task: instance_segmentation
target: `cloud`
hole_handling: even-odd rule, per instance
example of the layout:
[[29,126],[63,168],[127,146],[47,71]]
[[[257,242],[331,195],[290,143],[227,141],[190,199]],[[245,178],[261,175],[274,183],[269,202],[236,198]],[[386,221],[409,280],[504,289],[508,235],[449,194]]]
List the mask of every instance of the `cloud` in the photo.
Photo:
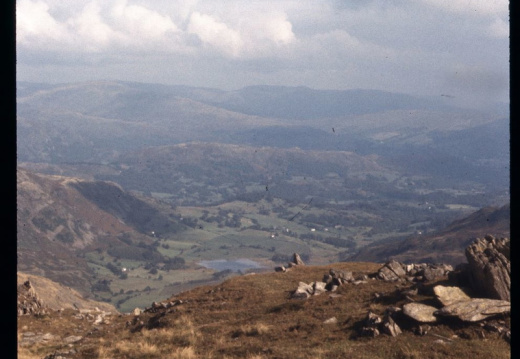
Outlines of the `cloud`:
[[16,12],[17,31],[16,35],[18,44],[24,46],[36,48],[44,48],[48,45],[53,43],[68,42],[68,31],[66,25],[58,22],[49,13],[49,6],[42,1],[21,0],[17,5]]
[[106,48],[112,41],[116,41],[122,36],[117,33],[108,25],[103,20],[100,14],[101,8],[97,2],[90,2],[84,7],[82,12],[76,18],[70,18],[67,22],[70,31],[75,35],[77,43],[86,46],[86,51],[99,51],[104,48]]
[[17,40],[20,47],[33,50],[37,49],[49,51],[93,53],[101,51],[112,51],[120,49],[141,51],[155,45],[175,44],[178,39],[174,35],[180,31],[168,15],[164,15],[140,5],[129,5],[126,0],[120,0],[109,2],[88,1],[79,8],[72,8],[63,16],[64,9],[56,5],[57,12],[62,13],[61,17],[65,17],[62,21],[57,20],[57,16],[51,14],[49,5],[42,1],[22,0],[17,6]]
[[[437,95],[451,89],[472,97],[471,85],[481,88],[474,94],[483,93],[486,80],[508,87],[507,79],[502,74],[495,79],[482,73],[505,74],[509,67],[509,25],[507,1],[459,0],[355,0],[348,2],[337,0],[318,2],[307,0],[250,1],[242,0],[17,0],[17,42],[19,78],[38,81],[38,76],[65,81],[74,81],[81,74],[114,78],[228,88],[262,83],[296,85],[324,88],[376,88],[390,91]],[[475,83],[453,74],[458,67],[480,69],[484,72],[473,71],[482,81]]]
[[128,5],[128,1],[124,0],[118,0],[111,9],[111,17],[115,26],[120,31],[135,38],[142,39],[156,39],[162,37],[168,32],[178,32],[179,30],[169,16],[163,15],[142,6],[136,5]]
[[189,24],[187,29],[189,33],[196,34],[201,39],[203,43],[211,46],[231,56],[239,56],[243,43],[241,36],[238,32],[230,28],[224,23],[219,21],[211,16],[203,13],[195,12],[191,15]]
[[271,56],[279,49],[294,42],[296,37],[292,30],[292,24],[287,20],[287,16],[284,13],[275,11],[270,12],[264,11],[248,11],[239,16],[232,16],[236,14],[229,14],[225,20],[217,19],[216,15],[202,14],[199,12],[192,12],[187,30],[190,34],[196,34],[204,44],[208,45],[222,52],[223,54],[236,58],[266,57]]

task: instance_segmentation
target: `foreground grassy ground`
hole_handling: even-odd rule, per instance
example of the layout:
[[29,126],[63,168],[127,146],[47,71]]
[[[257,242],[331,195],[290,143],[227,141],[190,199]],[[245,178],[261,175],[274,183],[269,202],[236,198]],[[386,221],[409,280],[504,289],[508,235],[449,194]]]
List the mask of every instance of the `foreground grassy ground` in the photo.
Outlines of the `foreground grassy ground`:
[[[64,338],[71,335],[82,336],[81,340],[68,347],[59,341],[20,348],[19,358],[40,358],[62,348],[74,349],[66,358],[185,358],[379,358],[458,358],[469,357],[477,359],[510,358],[510,344],[495,333],[485,332],[479,324],[452,323],[448,325],[434,325],[426,336],[416,336],[411,330],[417,323],[409,322],[402,324],[403,334],[393,338],[383,334],[375,338],[359,337],[358,331],[368,311],[381,315],[388,306],[404,304],[406,300],[395,291],[408,285],[371,280],[367,284],[341,286],[333,295],[326,293],[304,300],[290,299],[290,295],[300,281],[309,282],[320,280],[330,268],[348,270],[361,274],[375,273],[381,265],[373,263],[340,263],[324,266],[302,266],[285,273],[252,274],[232,278],[216,286],[203,286],[180,294],[166,301],[183,301],[172,307],[142,314],[138,316],[117,314],[110,316],[109,324],[98,324],[74,318],[72,311],[66,311],[59,315],[55,313],[43,318],[19,317],[19,337],[26,331],[50,333]],[[432,303],[432,297],[419,295],[413,298],[418,302]],[[334,316],[338,321],[331,324],[323,323]]]

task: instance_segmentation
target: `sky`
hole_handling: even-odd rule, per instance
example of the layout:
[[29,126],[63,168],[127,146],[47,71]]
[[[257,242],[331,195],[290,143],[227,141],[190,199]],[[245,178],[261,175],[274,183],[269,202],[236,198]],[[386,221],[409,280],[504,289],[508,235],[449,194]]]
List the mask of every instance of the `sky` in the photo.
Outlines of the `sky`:
[[316,89],[373,89],[424,96],[443,96],[457,104],[472,107],[486,106],[496,101],[509,102],[509,13],[507,0],[280,0],[274,1],[244,0],[16,0],[17,80],[52,83],[104,80],[117,80],[205,87],[233,90],[252,85],[304,86]]

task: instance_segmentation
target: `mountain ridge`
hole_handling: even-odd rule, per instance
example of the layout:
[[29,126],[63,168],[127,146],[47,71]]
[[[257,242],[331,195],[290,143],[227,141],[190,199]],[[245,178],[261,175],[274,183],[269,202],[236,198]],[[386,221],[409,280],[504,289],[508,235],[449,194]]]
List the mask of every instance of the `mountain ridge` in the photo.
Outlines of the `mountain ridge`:
[[446,227],[431,234],[417,235],[390,243],[373,243],[362,249],[348,260],[357,261],[368,261],[376,259],[380,261],[395,260],[409,263],[413,262],[444,263],[455,265],[466,262],[464,250],[474,239],[488,234],[498,238],[505,237],[510,238],[510,204],[506,204],[500,207],[492,206],[483,208],[463,218],[454,221]]

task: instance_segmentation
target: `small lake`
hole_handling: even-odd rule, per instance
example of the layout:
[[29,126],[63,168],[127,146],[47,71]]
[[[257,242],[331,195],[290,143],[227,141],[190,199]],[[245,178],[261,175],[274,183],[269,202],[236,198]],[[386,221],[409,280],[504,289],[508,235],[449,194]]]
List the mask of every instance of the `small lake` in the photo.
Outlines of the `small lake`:
[[201,266],[219,271],[228,270],[228,269],[236,272],[240,271],[244,271],[249,269],[253,269],[262,268],[260,264],[252,260],[243,258],[242,259],[232,260],[219,259],[217,260],[204,260],[196,263]]

